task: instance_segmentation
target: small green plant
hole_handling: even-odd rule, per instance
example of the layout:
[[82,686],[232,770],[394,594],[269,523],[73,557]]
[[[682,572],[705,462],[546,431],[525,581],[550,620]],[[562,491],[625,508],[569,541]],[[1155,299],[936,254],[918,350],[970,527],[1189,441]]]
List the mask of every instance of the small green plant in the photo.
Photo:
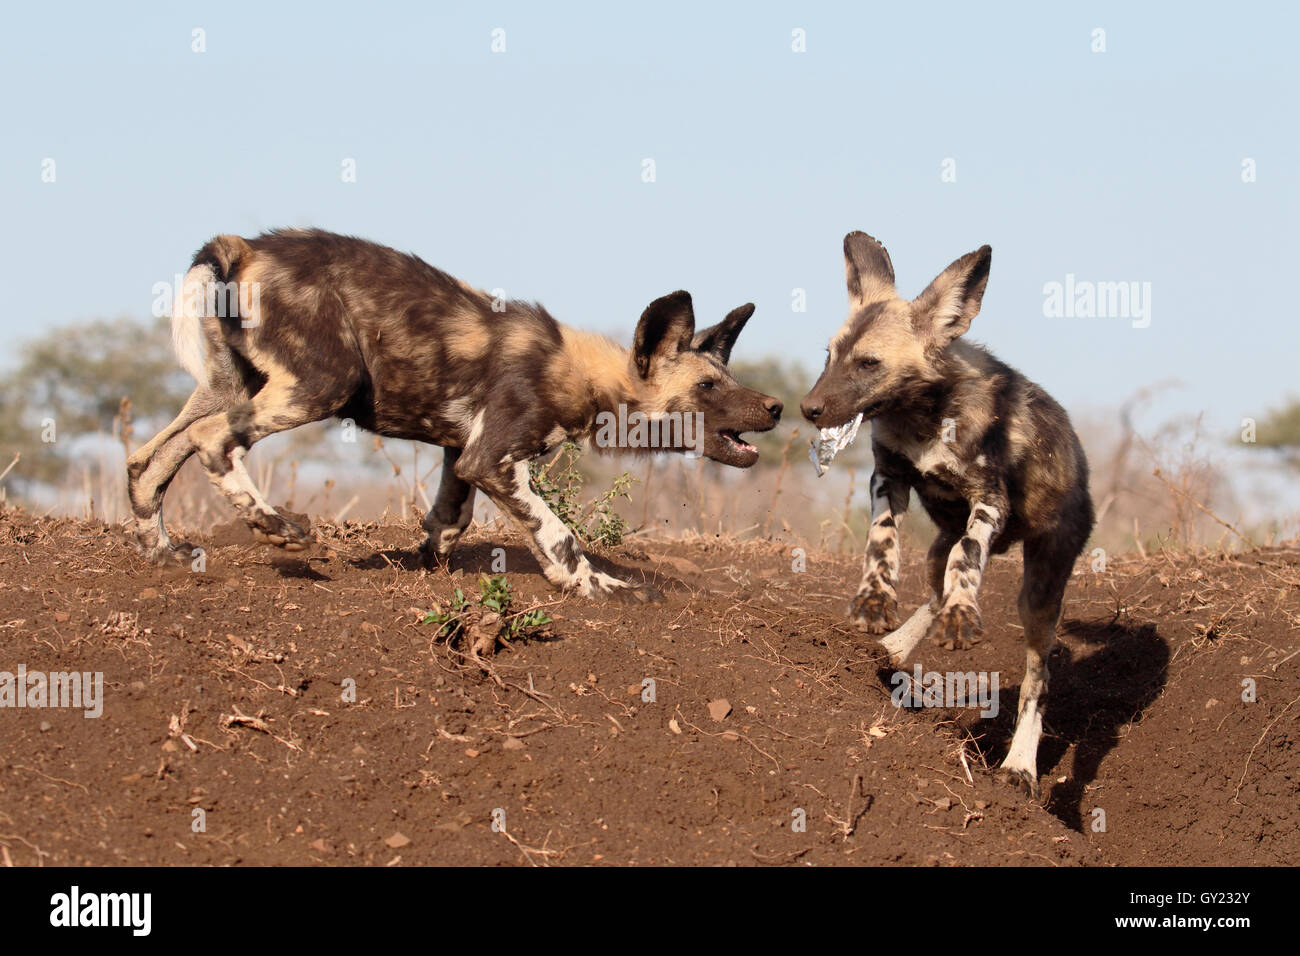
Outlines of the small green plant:
[[614,502],[620,498],[631,501],[630,488],[636,480],[626,472],[616,477],[610,488],[599,495],[584,508],[579,499],[584,479],[576,464],[582,452],[575,443],[565,442],[554,459],[547,466],[535,461],[529,465],[532,488],[564,524],[583,542],[612,546],[620,544],[628,529],[627,522],[614,510]]
[[552,619],[542,610],[537,608],[511,614],[510,610],[513,600],[510,585],[504,575],[492,576],[480,575],[480,606],[499,614],[503,622],[502,636],[508,640],[525,635],[531,631],[552,623]]
[[445,637],[452,639],[463,629],[462,619],[466,611],[470,609],[471,605],[462,589],[458,586],[454,591],[446,611],[431,611],[427,613],[420,623],[424,625],[435,624],[439,626],[434,640]]
[[446,609],[428,612],[420,623],[427,625],[435,623],[438,627],[434,640],[445,639],[452,643],[468,629],[485,624],[498,624],[493,636],[507,641],[526,636],[553,621],[540,607],[512,613],[513,595],[505,575],[490,576],[481,573],[478,583],[480,593],[476,602],[471,600],[461,587],[456,587]]

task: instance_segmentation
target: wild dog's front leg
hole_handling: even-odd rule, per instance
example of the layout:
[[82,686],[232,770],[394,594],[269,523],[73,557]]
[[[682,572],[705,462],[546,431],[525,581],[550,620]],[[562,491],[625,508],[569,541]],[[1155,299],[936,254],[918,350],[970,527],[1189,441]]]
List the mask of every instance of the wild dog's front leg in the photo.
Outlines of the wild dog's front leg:
[[[488,475],[475,478],[475,482],[519,527],[548,580],[558,586],[586,597],[611,597],[636,601],[656,600],[658,593],[597,571],[588,562],[576,537],[550,509],[545,502],[530,486],[527,461],[514,462],[504,461]],[[468,467],[458,465],[458,472],[469,481]]]
[[900,563],[899,556],[898,523],[908,504],[909,486],[900,481],[888,477],[877,470],[871,480],[872,519],[864,561],[864,575],[858,592],[850,604],[850,619],[869,634],[884,634],[898,627],[898,600],[896,591]]
[[972,646],[982,632],[982,623],[977,604],[977,596],[992,542],[1005,525],[1007,504],[1005,496],[990,494],[983,497],[972,507],[964,534],[951,549],[944,576],[942,603],[929,629],[929,636],[950,649],[962,649]]
[[881,640],[881,646],[889,653],[891,661],[896,667],[901,667],[918,645],[926,636],[938,610],[942,607],[945,571],[950,550],[959,538],[957,534],[941,529],[933,542],[926,556],[926,576],[931,592],[930,598],[919,606],[903,625]]

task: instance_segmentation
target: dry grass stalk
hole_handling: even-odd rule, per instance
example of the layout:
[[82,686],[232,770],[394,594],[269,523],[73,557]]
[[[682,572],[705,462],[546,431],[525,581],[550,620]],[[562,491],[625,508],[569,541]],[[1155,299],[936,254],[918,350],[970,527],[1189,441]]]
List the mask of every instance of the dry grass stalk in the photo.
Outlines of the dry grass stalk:
[[766,538],[769,534],[772,521],[784,478],[790,464],[789,453],[794,441],[799,437],[799,428],[794,428],[784,446],[781,455],[781,463],[776,478],[772,496],[760,534]]

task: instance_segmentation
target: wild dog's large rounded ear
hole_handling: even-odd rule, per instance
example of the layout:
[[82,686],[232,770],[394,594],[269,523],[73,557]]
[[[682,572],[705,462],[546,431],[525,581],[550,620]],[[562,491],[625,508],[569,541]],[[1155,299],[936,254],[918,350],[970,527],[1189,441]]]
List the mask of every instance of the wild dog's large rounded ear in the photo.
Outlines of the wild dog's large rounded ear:
[[719,323],[696,334],[691,343],[692,349],[715,356],[725,365],[729,363],[732,350],[738,336],[755,310],[754,304],[748,303],[733,310]]
[[944,345],[966,332],[980,309],[990,272],[991,262],[991,246],[985,245],[954,262],[938,276],[929,285],[912,303],[914,321],[918,331],[927,332],[939,345]]
[[895,275],[889,255],[882,243],[862,232],[856,231],[848,234],[843,242],[846,267],[846,279],[850,301],[859,306],[870,302],[895,297]]
[[692,301],[688,291],[677,291],[657,299],[646,308],[639,321],[634,338],[634,359],[639,373],[643,378],[648,375],[652,360],[657,357],[669,357],[690,347],[695,324]]

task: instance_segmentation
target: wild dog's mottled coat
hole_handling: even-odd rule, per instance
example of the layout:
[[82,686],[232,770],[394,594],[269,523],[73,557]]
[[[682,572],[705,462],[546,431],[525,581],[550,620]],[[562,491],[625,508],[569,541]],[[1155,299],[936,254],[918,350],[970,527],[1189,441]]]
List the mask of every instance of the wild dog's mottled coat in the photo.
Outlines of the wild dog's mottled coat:
[[[513,301],[501,304],[417,258],[359,239],[319,231],[282,230],[250,239],[219,235],[197,252],[172,318],[178,357],[200,384],[179,417],[129,460],[129,484],[139,542],[156,559],[173,554],[160,514],[165,489],[189,454],[197,454],[214,482],[264,540],[293,550],[306,546],[311,533],[281,515],[261,497],[242,463],[247,448],[267,435],[336,415],[387,437],[424,441],[446,449],[441,483],[423,526],[428,535],[422,547],[428,560],[445,559],[471,520],[476,487],[519,523],[549,580],[587,595],[630,589],[626,583],[592,570],[575,538],[529,486],[527,462],[565,440],[589,436],[602,411],[703,413],[705,456],[740,467],[752,466],[758,455],[738,435],[773,428],[782,412],[779,401],[739,386],[726,368],[733,344],[754,308],[743,305],[716,326],[696,334],[690,295],[681,291],[652,302],[641,318],[633,353],[607,339],[563,326],[539,306]],[[240,293],[206,299],[205,291],[220,286]]]
[[[801,405],[805,417],[824,429],[843,425],[861,412],[870,420],[875,467],[871,482],[872,512],[862,583],[850,606],[851,618],[871,634],[889,634],[882,641],[896,663],[902,663],[926,634],[955,648],[967,647],[982,630],[976,597],[988,557],[1023,541],[1024,579],[1018,605],[1029,648],[1016,728],[1003,770],[1037,794],[1036,752],[1047,689],[1047,658],[1053,644],[1065,586],[1094,523],[1085,454],[1064,410],[1038,386],[978,346],[960,339],[978,313],[989,274],[992,253],[988,245],[957,260],[910,303],[896,295],[892,263],[884,246],[863,233],[851,233],[844,245],[851,314],[831,342],[825,370]],[[939,530],[927,557],[927,578],[933,596],[904,625],[898,625],[898,521],[906,510],[913,489]]]

